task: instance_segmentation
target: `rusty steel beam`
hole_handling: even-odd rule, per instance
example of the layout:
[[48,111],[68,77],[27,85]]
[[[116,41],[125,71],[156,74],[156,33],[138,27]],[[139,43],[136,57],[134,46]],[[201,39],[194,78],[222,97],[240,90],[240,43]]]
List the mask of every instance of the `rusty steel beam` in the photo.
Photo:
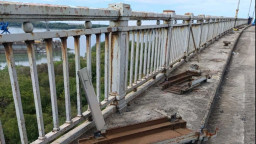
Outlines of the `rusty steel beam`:
[[146,143],[160,143],[164,141],[169,141],[167,142],[173,143],[175,140],[175,143],[188,141],[196,141],[198,138],[198,134],[189,129],[186,128],[186,123],[184,120],[180,119],[175,119],[174,121],[170,121],[170,119],[166,117],[162,118],[136,124],[107,130],[105,134],[103,134],[101,138],[98,138],[92,137],[81,139],[79,140],[79,144],[98,144],[117,143],[121,143],[125,144],[132,143],[139,143],[137,142]]

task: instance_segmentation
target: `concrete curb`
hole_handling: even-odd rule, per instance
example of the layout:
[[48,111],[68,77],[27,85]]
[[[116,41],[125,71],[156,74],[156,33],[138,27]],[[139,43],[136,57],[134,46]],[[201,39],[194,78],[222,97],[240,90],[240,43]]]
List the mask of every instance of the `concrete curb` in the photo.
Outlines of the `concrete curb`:
[[207,107],[208,112],[207,113],[201,122],[202,128],[206,128],[207,124],[208,124],[208,120],[211,113],[213,107],[215,103],[216,98],[219,93],[221,85],[222,85],[223,79],[225,75],[231,61],[232,56],[232,52],[233,52],[237,44],[239,39],[244,31],[245,30],[250,26],[246,26],[246,27],[242,29],[242,30],[239,34],[235,40],[233,45],[232,46],[231,51],[229,52],[227,60],[222,71],[221,77],[217,85],[217,88]]

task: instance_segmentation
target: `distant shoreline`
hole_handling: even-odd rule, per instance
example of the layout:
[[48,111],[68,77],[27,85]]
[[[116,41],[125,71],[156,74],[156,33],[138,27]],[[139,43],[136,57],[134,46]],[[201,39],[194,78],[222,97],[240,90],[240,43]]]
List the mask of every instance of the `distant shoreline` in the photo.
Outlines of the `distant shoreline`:
[[[54,23],[48,23],[48,28],[51,29],[83,29],[84,27],[84,25],[82,24],[71,24],[65,23],[58,22]],[[42,28],[46,29],[46,23],[44,22],[32,22],[33,26],[36,28]],[[22,23],[20,22],[9,22],[9,27],[19,27],[19,29],[22,25]],[[96,24],[92,24],[92,28],[107,27],[108,27],[108,25]]]

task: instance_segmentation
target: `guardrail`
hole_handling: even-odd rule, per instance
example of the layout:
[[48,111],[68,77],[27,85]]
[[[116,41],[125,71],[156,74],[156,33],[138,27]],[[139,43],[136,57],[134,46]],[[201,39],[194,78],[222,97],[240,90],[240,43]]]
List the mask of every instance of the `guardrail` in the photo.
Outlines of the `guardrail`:
[[[23,22],[23,29],[25,33],[16,34],[0,35],[0,42],[5,46],[5,52],[12,88],[13,96],[21,141],[21,143],[28,143],[27,135],[18,81],[15,66],[15,62],[13,54],[12,42],[25,41],[30,65],[30,69],[36,112],[39,138],[32,143],[49,143],[78,125],[79,130],[73,129],[71,133],[65,135],[59,138],[61,142],[69,142],[80,136],[83,132],[80,124],[81,122],[93,124],[89,121],[86,121],[90,115],[90,110],[84,111],[81,110],[81,99],[80,84],[78,76],[76,74],[77,102],[77,116],[71,118],[69,76],[67,50],[67,37],[74,37],[75,57],[75,68],[77,72],[80,68],[80,43],[84,43],[82,48],[86,48],[86,55],[88,71],[92,77],[91,39],[92,35],[96,35],[96,91],[97,97],[102,108],[107,108],[103,111],[104,117],[116,111],[123,111],[127,103],[140,93],[145,90],[144,85],[147,83],[155,83],[156,77],[160,74],[172,69],[174,65],[187,58],[190,54],[194,53],[221,36],[227,31],[234,27],[236,19],[236,26],[248,23],[246,19],[238,19],[226,17],[217,17],[200,15],[195,17],[191,12],[184,15],[176,15],[174,11],[165,11],[161,13],[135,12],[131,10],[130,5],[126,4],[110,4],[107,9],[92,9],[84,7],[76,7],[8,2],[1,1],[0,6],[0,21],[19,21]],[[49,80],[53,122],[53,130],[46,134],[44,128],[40,93],[33,41],[43,39],[46,43],[47,64]],[[53,53],[52,44],[53,38],[60,38],[62,45],[62,57],[65,97],[66,121],[63,125],[59,125],[55,77],[53,61]],[[32,21],[85,21],[85,29],[39,32],[33,32],[33,28]],[[105,56],[104,68],[100,64],[100,41],[101,35],[104,35],[105,47]],[[91,28],[91,21],[95,20],[100,21],[110,21],[110,25],[106,28]],[[100,69],[104,69],[104,100],[100,102],[101,90],[102,85],[100,81],[101,72]],[[156,20],[156,24],[150,25],[142,25],[143,20]],[[137,26],[128,26],[128,20],[137,20]],[[1,142],[5,144],[2,129],[0,122],[0,130]],[[80,36],[86,36],[86,42],[80,42]],[[85,124],[83,128],[91,126]],[[180,19],[183,23],[177,23]]]

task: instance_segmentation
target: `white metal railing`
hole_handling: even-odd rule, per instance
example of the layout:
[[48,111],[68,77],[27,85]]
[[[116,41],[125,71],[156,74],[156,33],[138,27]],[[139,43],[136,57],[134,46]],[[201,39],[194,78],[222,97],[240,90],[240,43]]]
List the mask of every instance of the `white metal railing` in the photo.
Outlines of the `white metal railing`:
[[[49,143],[78,125],[86,120],[91,115],[89,110],[83,112],[81,108],[81,99],[80,84],[78,76],[76,74],[77,102],[77,116],[71,117],[69,77],[67,50],[67,38],[74,37],[75,59],[75,68],[77,72],[80,68],[80,48],[86,49],[87,67],[89,73],[92,79],[92,71],[91,40],[92,35],[96,35],[96,92],[98,100],[100,100],[101,92],[101,69],[104,69],[104,100],[100,102],[102,108],[111,107],[108,111],[115,112],[115,107],[108,104],[115,104],[118,111],[122,111],[126,106],[129,101],[124,98],[129,94],[135,96],[137,92],[137,88],[142,87],[146,83],[152,83],[158,74],[163,73],[171,68],[175,64],[197,50],[203,48],[206,44],[222,35],[233,27],[235,22],[235,18],[204,16],[205,15],[193,16],[192,12],[184,15],[176,15],[174,11],[164,11],[164,13],[155,13],[137,12],[131,11],[130,5],[124,4],[110,4],[108,9],[92,9],[84,7],[76,7],[28,4],[12,2],[0,2],[0,19],[4,21],[22,21],[25,33],[4,35],[0,35],[0,42],[5,46],[5,52],[11,83],[20,136],[22,143],[28,143],[19,87],[13,54],[12,42],[25,41],[27,45],[27,51],[30,65],[31,75],[36,112],[39,138],[32,143]],[[33,46],[34,40],[45,40],[46,46],[47,62],[52,110],[53,124],[53,131],[45,134],[37,70],[35,58],[35,51]],[[52,44],[53,38],[60,38],[62,45],[62,57],[64,84],[66,121],[63,125],[59,125],[57,100],[53,59],[53,51]],[[85,29],[39,32],[33,32],[33,25],[29,22],[36,21],[46,21],[85,21]],[[95,20],[105,20],[110,21],[110,26],[106,28],[91,28],[91,22],[89,22]],[[103,68],[100,64],[100,41],[101,35],[105,35],[104,64]],[[141,25],[142,20],[156,20],[156,25]],[[78,132],[72,134],[77,136],[65,136],[61,139],[70,139],[69,142],[82,134]],[[137,26],[128,26],[128,20],[137,20]],[[246,24],[247,19],[237,19],[237,25]],[[4,143],[2,128],[0,122],[0,130],[1,142]],[[79,40],[84,34],[86,38],[86,42]],[[178,24],[176,20],[182,20],[183,24]],[[164,24],[159,24],[161,19]],[[79,47],[81,42],[84,47]],[[192,27],[193,37],[190,29]]]

